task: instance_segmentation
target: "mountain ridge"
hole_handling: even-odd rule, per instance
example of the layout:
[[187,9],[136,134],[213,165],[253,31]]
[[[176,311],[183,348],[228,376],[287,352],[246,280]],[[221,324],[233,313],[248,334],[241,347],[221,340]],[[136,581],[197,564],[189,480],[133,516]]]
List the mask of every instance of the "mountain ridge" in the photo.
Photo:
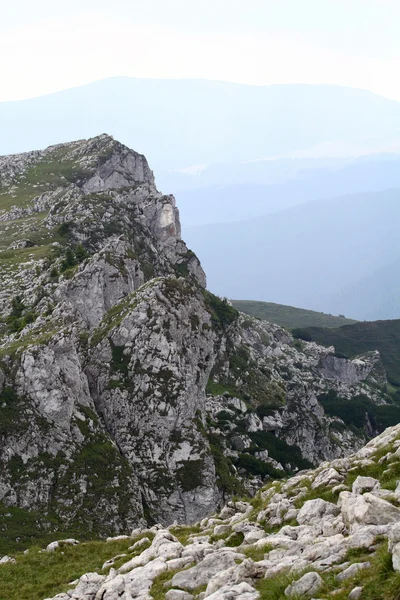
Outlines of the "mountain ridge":
[[[89,137],[102,130],[109,131],[126,143],[134,145],[147,155],[157,168],[181,168],[191,165],[222,161],[255,159],[318,147],[328,141],[341,152],[347,145],[351,155],[357,154],[360,148],[389,147],[400,140],[397,132],[400,128],[400,105],[395,101],[379,97],[370,92],[337,86],[243,86],[236,84],[194,80],[160,80],[125,78],[98,81],[48,96],[0,104],[0,121],[4,132],[3,144],[10,140],[0,153],[8,153],[68,140],[72,137]],[[299,125],[296,139],[289,140],[289,114]],[[24,123],[24,137],[20,136],[14,126],[14,139],[9,130],[9,121]],[[182,129],[184,123],[187,136],[197,134],[197,150],[190,149]],[[131,114],[134,121],[120,123],[115,116],[117,109],[122,115]],[[371,109],[381,117],[372,121],[367,114]],[[174,119],[156,120],[172,111],[175,115]],[[175,122],[175,141],[167,125]],[[237,134],[227,128],[232,122],[236,122]],[[169,139],[169,155],[165,153],[167,147],[163,139]],[[331,109],[331,119],[327,121],[324,114]],[[261,118],[265,135],[260,137]],[[213,140],[216,146],[212,145],[205,143],[207,139]],[[244,119],[243,112],[247,106],[249,110]],[[57,102],[65,96],[66,104]],[[232,96],[231,87],[239,92]],[[51,126],[51,133],[46,128],[46,122]],[[258,114],[258,129],[254,119]],[[221,138],[221,133],[226,133],[227,138]],[[77,101],[81,110],[75,110]],[[361,111],[359,98],[363,98]],[[313,99],[313,91],[319,95]],[[141,115],[140,123],[135,117]],[[201,124],[198,115],[203,115]],[[221,139],[228,140],[221,145]]]
[[335,358],[334,349],[294,339],[286,330],[242,314],[206,289],[204,272],[196,256],[181,239],[179,217],[174,198],[158,191],[146,158],[104,134],[98,137],[3,159],[0,170],[0,315],[0,513],[11,515],[2,523],[2,541],[10,548],[25,548],[31,540],[59,533],[86,538],[118,534],[130,528],[153,523],[191,523],[206,516],[236,493],[254,494],[264,481],[353,451],[382,428],[380,421],[371,422],[368,415],[354,426],[324,411],[322,400],[332,394],[353,406],[386,407],[391,400],[379,353],[372,351],[353,360]]
[[301,328],[306,328],[311,326],[333,328],[339,327],[346,324],[350,324],[357,321],[348,319],[342,316],[336,316],[291,306],[267,302],[247,300],[231,300],[233,306],[242,312],[261,319],[272,322],[276,324],[290,329]]

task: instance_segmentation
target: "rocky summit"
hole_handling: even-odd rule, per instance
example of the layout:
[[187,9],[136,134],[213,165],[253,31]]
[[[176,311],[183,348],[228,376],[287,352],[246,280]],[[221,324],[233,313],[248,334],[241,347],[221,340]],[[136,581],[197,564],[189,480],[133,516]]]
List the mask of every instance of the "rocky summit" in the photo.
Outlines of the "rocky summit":
[[[343,485],[346,456],[357,450],[384,428],[364,410],[360,423],[334,415],[326,406],[336,401],[350,412],[367,402],[385,408],[391,401],[378,351],[348,360],[337,355],[334,349],[294,338],[286,329],[242,314],[207,290],[205,275],[197,258],[182,240],[178,213],[173,196],[160,194],[145,158],[104,134],[95,138],[50,147],[45,150],[0,158],[0,555],[26,548],[34,539],[51,541],[56,534],[84,539],[124,534],[133,529],[148,530],[148,541],[136,540],[133,552],[146,543],[149,547],[111,577],[88,575],[72,598],[131,598],[127,585],[134,566],[144,575],[143,597],[147,596],[150,582],[168,568],[179,569],[206,561],[207,568],[194,566],[173,577],[177,591],[168,600],[189,600],[188,591],[207,584],[209,595],[234,580],[248,600],[256,597],[251,585],[254,573],[275,572],[279,565],[302,569],[320,559],[293,559],[313,538],[323,535],[321,561],[327,544],[339,544],[336,552],[342,559],[349,548],[340,541],[349,522],[338,517],[345,505],[352,515],[352,496],[342,495],[342,509],[331,503],[315,506],[317,521],[295,507],[296,501],[320,487],[307,474],[270,488],[274,492],[257,492],[270,480],[279,480],[331,459],[333,467],[319,473],[323,485]],[[287,513],[300,524],[267,541],[277,547],[261,567],[249,562],[241,550],[223,549],[227,532],[261,549],[267,534],[259,522],[277,527]],[[192,524],[201,521],[201,534],[188,551],[167,527],[173,523]],[[249,503],[231,503],[233,495],[256,495],[264,503],[269,493],[275,498],[260,518]],[[364,497],[366,513],[385,499],[373,489]],[[230,574],[216,583],[212,578],[224,568]],[[230,502],[214,523],[207,518]],[[191,572],[197,585],[184,583]],[[326,521],[322,534],[313,529]]]

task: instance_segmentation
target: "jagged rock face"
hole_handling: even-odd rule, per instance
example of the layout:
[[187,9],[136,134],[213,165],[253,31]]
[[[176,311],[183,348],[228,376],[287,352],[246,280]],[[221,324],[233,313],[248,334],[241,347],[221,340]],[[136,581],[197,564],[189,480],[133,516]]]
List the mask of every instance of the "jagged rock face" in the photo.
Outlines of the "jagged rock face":
[[[192,274],[201,285],[205,285],[205,277],[197,259],[186,247],[180,238],[179,216],[173,196],[164,196],[157,191],[152,173],[145,158],[115,141],[107,135],[89,140],[51,147],[46,150],[2,158],[0,164],[0,259],[2,263],[0,309],[6,309],[10,296],[18,294],[31,298],[33,294],[40,294],[50,286],[48,265],[52,264],[53,274],[62,262],[63,249],[68,245],[73,248],[79,242],[83,243],[86,251],[92,256],[102,250],[102,258],[117,270],[105,272],[104,294],[97,288],[98,298],[93,289],[91,301],[97,304],[111,305],[115,300],[116,289],[108,299],[107,293],[113,286],[107,284],[107,278],[118,280],[121,274],[127,281],[119,299],[153,276],[172,274]],[[66,291],[60,288],[58,296],[64,297]],[[124,243],[115,250],[121,237]],[[88,270],[96,269],[92,264]]]
[[319,399],[330,392],[349,402],[361,395],[376,404],[386,403],[386,383],[377,352],[350,361],[333,358],[333,349],[296,341],[283,328],[238,314],[228,303],[205,291],[205,277],[198,260],[180,238],[179,217],[173,197],[159,194],[145,158],[104,135],[91,140],[56,146],[44,150],[0,159],[0,334],[0,504],[37,512],[36,524],[82,534],[117,532],[144,522],[192,522],[207,515],[226,498],[245,489],[252,494],[268,475],[278,476],[323,460],[341,456],[360,447],[370,432],[366,427],[356,431],[338,418],[326,414]]
[[87,369],[91,384],[91,393],[98,411],[122,453],[131,460],[141,481],[147,504],[155,506],[166,522],[176,519],[189,523],[201,515],[205,516],[217,504],[219,497],[215,481],[215,470],[202,420],[205,410],[205,388],[215,357],[214,343],[216,337],[211,327],[211,314],[205,309],[202,290],[187,279],[150,282],[135,295],[133,303],[122,306],[115,326],[102,322],[93,334],[91,356]]

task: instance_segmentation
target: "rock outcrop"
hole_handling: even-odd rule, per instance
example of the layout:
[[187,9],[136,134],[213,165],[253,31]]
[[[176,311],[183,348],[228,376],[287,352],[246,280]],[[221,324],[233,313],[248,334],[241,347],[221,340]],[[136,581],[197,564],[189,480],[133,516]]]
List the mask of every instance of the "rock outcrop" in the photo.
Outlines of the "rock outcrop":
[[[348,360],[333,357],[334,349],[296,340],[283,328],[239,314],[229,303],[207,292],[201,264],[181,239],[179,217],[173,197],[160,194],[145,158],[104,134],[96,138],[0,159],[0,507],[12,511],[2,533],[11,535],[13,519],[23,512],[28,522],[34,521],[31,535],[52,529],[75,535],[117,534],[135,526],[193,522],[206,517],[235,493],[255,493],[269,477],[281,477],[325,460],[341,457],[358,448],[380,428],[366,416],[358,428],[323,410],[323,399],[333,393],[350,406],[361,397],[380,406],[387,402],[386,382],[378,352]],[[330,514],[326,526],[340,535],[341,520]],[[242,532],[248,541],[263,533],[253,525]],[[329,472],[329,482],[341,485],[341,474]],[[253,594],[242,587],[231,594]],[[279,509],[267,519],[281,519]],[[165,563],[157,557],[156,573]],[[147,570],[139,576],[148,582]]]
[[[66,592],[58,594],[51,600],[104,600],[164,597],[168,600],[224,599],[255,600],[262,598],[363,598],[367,600],[384,600],[397,597],[400,591],[398,572],[400,568],[400,495],[396,489],[400,463],[400,425],[387,430],[354,455],[323,464],[315,470],[308,470],[286,480],[272,482],[260,490],[251,501],[231,501],[218,513],[203,519],[191,528],[175,525],[167,529],[159,525],[131,533],[136,541],[120,559],[123,563],[115,568],[113,559],[106,562],[101,572],[84,573]],[[342,484],[336,486],[331,478],[333,470],[341,476]],[[318,480],[327,482],[323,485],[315,485]]]

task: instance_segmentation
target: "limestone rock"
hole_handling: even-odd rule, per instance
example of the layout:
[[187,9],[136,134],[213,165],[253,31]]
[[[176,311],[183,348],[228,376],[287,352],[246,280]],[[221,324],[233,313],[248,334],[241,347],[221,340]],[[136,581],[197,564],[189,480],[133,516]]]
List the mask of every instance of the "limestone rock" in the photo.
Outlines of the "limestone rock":
[[304,596],[311,597],[321,588],[323,584],[323,580],[317,572],[309,572],[299,579],[290,585],[285,589],[285,595],[290,598],[303,595]]
[[356,587],[352,589],[348,596],[348,598],[351,600],[358,600],[361,598],[362,598],[363,587],[359,586]]
[[336,579],[340,582],[344,581],[353,577],[358,573],[358,571],[366,569],[370,567],[372,565],[368,562],[363,562],[365,563],[354,563],[350,566],[337,575]]
[[366,477],[358,476],[354,482],[352,486],[352,494],[362,494],[367,491],[369,492],[380,489],[380,485],[379,481],[371,477]]
[[172,579],[171,585],[177,587],[187,590],[191,590],[208,583],[211,577],[231,567],[235,566],[235,561],[239,558],[244,558],[243,556],[230,550],[223,550],[206,556],[203,560],[193,567],[187,570],[177,573]]
[[193,599],[193,595],[189,594],[189,593],[182,590],[176,589],[171,589],[166,592],[165,596],[166,600],[191,600]]
[[252,587],[248,583],[243,582],[232,586],[224,586],[217,591],[207,597],[211,600],[257,600],[260,596],[259,592]]
[[341,512],[345,522],[353,532],[358,528],[364,525],[384,525],[398,522],[400,519],[400,509],[385,500],[377,497],[368,492],[361,496],[356,496],[348,492],[341,492],[340,496]]
[[337,506],[319,498],[314,500],[310,500],[304,503],[297,515],[297,520],[300,525],[318,525],[322,519],[332,519],[339,514],[339,510]]
[[[163,527],[173,523],[196,523],[216,511],[236,490],[253,496],[269,478],[343,456],[361,447],[372,431],[357,436],[352,429],[325,413],[319,399],[330,392],[349,400],[362,393],[378,405],[387,402],[386,383],[378,353],[368,353],[351,361],[332,357],[333,350],[311,343],[296,347],[290,333],[278,326],[240,314],[227,301],[207,292],[205,275],[195,254],[183,243],[176,199],[159,191],[145,157],[106,135],[0,159],[0,261],[0,406],[8,415],[0,444],[0,499],[7,505],[40,515],[40,526],[48,532],[55,521],[66,531],[79,519],[87,531],[112,538],[157,521]],[[143,554],[148,562],[158,557],[170,562],[193,557],[198,561],[217,548],[211,544],[183,550],[177,541],[168,540],[164,555]],[[277,495],[261,517],[273,528],[297,516],[294,500]],[[236,503],[210,526],[220,535],[253,511],[249,503]],[[339,465],[322,466],[309,483],[315,490],[343,482]],[[247,545],[262,541],[267,533],[254,523],[242,532]],[[321,535],[342,533],[342,524],[329,515],[321,523]],[[281,462],[278,439],[297,449]],[[369,460],[369,447],[361,460]]]

